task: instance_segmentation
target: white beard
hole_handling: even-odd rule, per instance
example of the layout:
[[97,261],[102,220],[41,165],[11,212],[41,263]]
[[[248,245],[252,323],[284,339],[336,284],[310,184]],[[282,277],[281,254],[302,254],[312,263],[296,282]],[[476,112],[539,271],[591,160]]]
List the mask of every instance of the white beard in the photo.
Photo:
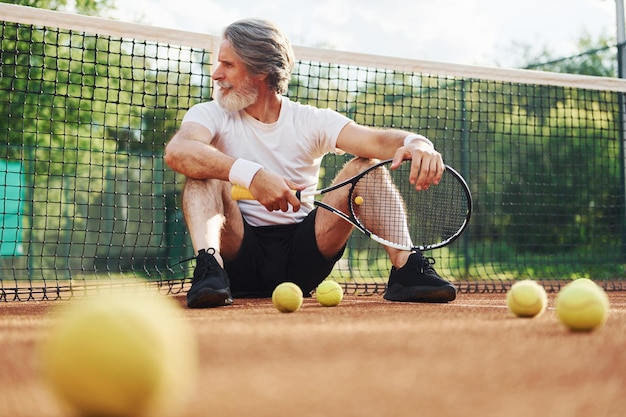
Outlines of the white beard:
[[240,87],[234,88],[232,84],[221,82],[217,82],[216,98],[221,107],[230,112],[236,112],[245,109],[254,103],[258,97],[258,89],[253,84],[249,78],[246,78]]

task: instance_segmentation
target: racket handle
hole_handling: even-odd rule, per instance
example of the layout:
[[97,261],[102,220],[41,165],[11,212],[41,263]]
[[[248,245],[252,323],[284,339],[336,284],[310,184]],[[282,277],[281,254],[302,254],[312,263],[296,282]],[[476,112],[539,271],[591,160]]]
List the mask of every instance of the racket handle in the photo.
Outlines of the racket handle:
[[238,185],[233,185],[231,188],[231,198],[236,201],[239,200],[254,200],[254,198],[251,192],[245,187]]
[[[255,199],[251,192],[245,187],[238,185],[232,185],[231,190],[231,198],[236,201],[241,200],[255,200]],[[297,196],[299,195],[295,189],[291,191]]]

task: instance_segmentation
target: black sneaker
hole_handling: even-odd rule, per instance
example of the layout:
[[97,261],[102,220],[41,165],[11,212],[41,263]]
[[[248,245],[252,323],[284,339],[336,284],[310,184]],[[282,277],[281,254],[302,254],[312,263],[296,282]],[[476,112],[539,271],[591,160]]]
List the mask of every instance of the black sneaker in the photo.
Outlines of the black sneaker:
[[426,258],[419,252],[415,252],[410,255],[406,264],[402,267],[398,269],[392,267],[384,299],[391,301],[412,302],[445,303],[452,301],[456,298],[457,290],[455,286],[440,277],[432,267],[431,258]]
[[187,294],[187,306],[190,308],[203,308],[223,306],[232,304],[233,300],[231,295],[229,279],[227,273],[219,264],[214,256],[215,250],[211,247],[208,252],[202,248],[198,253],[191,287]]

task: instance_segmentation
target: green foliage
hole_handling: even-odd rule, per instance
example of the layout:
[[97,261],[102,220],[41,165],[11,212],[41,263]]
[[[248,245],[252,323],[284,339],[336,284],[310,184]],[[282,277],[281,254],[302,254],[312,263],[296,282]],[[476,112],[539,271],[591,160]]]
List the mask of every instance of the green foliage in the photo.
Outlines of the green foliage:
[[[603,259],[612,266],[609,273],[620,274],[623,214],[623,190],[617,94],[568,88],[479,80],[340,65],[300,62],[290,87],[288,96],[302,103],[335,109],[360,123],[378,127],[393,127],[422,133],[432,138],[448,163],[463,172],[474,195],[474,217],[465,236],[451,247],[436,253],[441,273],[455,277],[493,274],[512,277],[573,274],[574,268],[563,268],[563,264],[583,259]],[[166,233],[177,234],[177,246],[186,238],[174,221],[182,180],[162,165],[163,147],[177,129],[187,108],[210,97],[210,53],[127,39],[118,39],[4,22],[0,39],[0,157],[23,161],[30,183],[30,250],[42,254],[41,266],[54,268],[65,259],[120,259],[145,262],[168,245]],[[343,261],[351,276],[374,278],[388,273],[389,265],[386,254],[357,233],[351,240]],[[601,50],[567,63],[552,63],[551,70],[601,74],[613,72]],[[335,155],[324,158],[319,186],[327,186],[350,155]],[[65,8],[66,2],[40,1],[37,7]],[[107,2],[77,2],[87,10],[94,10]],[[594,274],[597,265],[590,263],[583,273]],[[593,47],[591,43],[581,42],[581,47]]]
[[[97,15],[102,12],[109,10],[115,6],[115,0],[76,0],[69,2],[66,0],[0,0],[3,3],[14,4],[50,10],[57,10],[76,11],[77,13],[89,15]],[[69,9],[69,6],[73,6],[73,9]]]
[[[362,124],[419,131],[434,139],[446,162],[458,168],[472,167],[464,173],[473,191],[476,217],[468,233],[472,239],[503,243],[523,253],[550,254],[582,250],[597,251],[613,247],[612,257],[620,257],[622,198],[620,145],[617,94],[560,87],[439,77],[375,70],[333,66],[327,68],[304,71],[292,84],[290,92],[297,100],[323,107],[335,108]],[[604,48],[608,41],[602,38],[596,46],[589,37],[580,41],[580,48],[596,47],[593,51],[570,60],[551,64],[547,69],[594,75],[610,75],[614,70]],[[324,160],[326,184],[342,164],[343,156]],[[355,250],[367,250],[367,243],[357,240],[350,241]]]
[[196,61],[170,68],[170,61],[156,44],[4,22],[0,42],[0,92],[0,135],[3,139],[0,148],[0,157],[23,162],[28,183],[25,227],[33,234],[28,236],[29,252],[42,254],[29,262],[31,267],[57,269],[57,263],[65,263],[61,271],[70,264],[69,258],[85,256],[90,261],[80,261],[80,268],[94,268],[98,259],[125,258],[126,268],[137,262],[153,262],[160,250],[165,226],[164,217],[169,211],[165,204],[177,204],[169,197],[179,189],[174,172],[164,170],[162,158],[165,144],[178,128],[184,111],[208,93],[206,89],[192,83],[192,66],[202,69],[208,59],[203,52],[186,51]]
[[523,62],[518,66],[528,69],[565,73],[609,77],[617,77],[617,63],[616,54],[617,49],[613,44],[615,39],[605,36],[601,36],[597,39],[593,39],[590,35],[585,34],[578,40],[578,49],[580,53],[568,57],[564,57],[560,54],[556,54],[545,49],[538,53],[532,51],[530,46],[524,46],[524,52],[519,56],[523,56]]
[[0,149],[1,157],[18,158],[23,144],[31,146],[48,146],[75,151],[60,156],[66,164],[82,151],[100,151],[113,142],[115,149],[139,153],[162,152],[165,143],[174,133],[182,117],[182,112],[192,104],[189,97],[202,95],[202,86],[191,86],[191,75],[171,73],[167,67],[160,67],[156,46],[148,44],[134,44],[130,41],[93,37],[61,31],[51,31],[6,23],[3,29],[1,56],[3,61],[0,89],[7,92],[0,100],[4,104],[0,110],[0,129],[8,136],[7,146]]

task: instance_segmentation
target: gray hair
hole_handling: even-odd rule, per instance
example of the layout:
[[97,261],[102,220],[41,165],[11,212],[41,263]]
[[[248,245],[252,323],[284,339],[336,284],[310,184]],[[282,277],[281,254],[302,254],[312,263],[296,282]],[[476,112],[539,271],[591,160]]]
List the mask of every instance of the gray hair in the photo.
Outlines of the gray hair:
[[224,30],[223,38],[229,41],[235,53],[244,63],[249,72],[254,75],[267,74],[267,85],[280,94],[286,93],[295,60],[292,47],[287,37],[271,22],[258,19],[245,19],[233,23]]

